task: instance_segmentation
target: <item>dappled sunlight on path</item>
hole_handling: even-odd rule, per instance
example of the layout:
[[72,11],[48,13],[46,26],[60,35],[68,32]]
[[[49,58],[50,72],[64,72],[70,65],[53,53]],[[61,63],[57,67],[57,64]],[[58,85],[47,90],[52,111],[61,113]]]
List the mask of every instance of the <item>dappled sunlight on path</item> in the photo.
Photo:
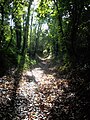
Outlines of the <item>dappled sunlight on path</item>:
[[[66,80],[62,79],[63,80],[59,79],[58,80],[52,75],[54,74],[50,74],[47,65],[48,67],[48,65],[45,60],[41,62],[43,63],[39,63],[39,65],[35,68],[30,71],[26,71],[25,74],[24,72],[22,78],[19,83],[19,86],[17,90],[17,95],[16,106],[15,104],[17,111],[17,115],[18,115],[20,119],[25,120],[48,120],[50,117],[49,113],[51,108],[52,108],[54,100],[59,96],[63,94],[64,90],[63,88],[68,88],[68,82]],[[24,99],[25,100],[27,101],[25,105]],[[47,71],[47,74],[44,72]]]
[[[19,82],[18,88],[17,88],[16,92],[16,96],[14,104],[14,115],[15,113],[13,120],[51,120],[51,114],[50,112],[54,105],[54,104],[58,97],[59,97],[59,100],[62,101],[62,97],[64,93],[64,92],[69,90],[68,80],[63,79],[55,78],[54,74],[55,74],[54,72],[50,72],[50,69],[54,70],[53,69],[53,67],[51,68],[49,69],[50,64],[50,60],[49,59],[47,60],[43,59],[37,66],[36,68],[33,68],[30,70],[23,72],[23,74]],[[67,97],[74,96],[74,94],[73,93],[69,93],[67,96]]]

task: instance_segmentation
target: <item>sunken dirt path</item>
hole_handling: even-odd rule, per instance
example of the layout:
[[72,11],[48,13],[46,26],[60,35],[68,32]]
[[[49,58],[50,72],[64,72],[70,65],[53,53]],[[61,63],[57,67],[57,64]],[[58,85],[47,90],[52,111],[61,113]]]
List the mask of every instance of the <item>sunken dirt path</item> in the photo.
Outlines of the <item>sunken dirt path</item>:
[[[9,114],[9,118],[10,120],[10,115],[12,120],[57,120],[55,119],[59,120],[58,114],[59,115],[60,113],[58,111],[60,108],[66,115],[69,109],[69,105],[63,105],[63,99],[67,99],[71,97],[73,98],[74,97],[74,93],[69,92],[65,93],[65,91],[69,91],[69,89],[68,80],[63,79],[55,78],[55,74],[56,74],[54,69],[55,69],[50,61],[50,59],[42,59],[40,63],[35,67],[32,68],[32,70],[29,70],[23,73],[22,78],[20,79],[18,87],[16,92],[16,96],[14,104],[14,116],[11,111],[11,113],[10,114],[10,110],[6,117],[7,117],[7,118],[2,117],[2,113],[0,117],[1,119],[2,120],[8,120],[8,116]],[[0,92],[0,102],[2,102],[4,104],[11,100],[9,95],[11,91],[13,88],[13,82],[9,80],[2,83],[2,81],[0,78],[1,87],[0,90],[3,92]],[[1,108],[1,114],[2,112],[4,117],[4,115],[3,111]],[[58,118],[56,118],[52,117],[54,116]],[[3,87],[2,89],[2,85],[3,83]],[[55,104],[58,103],[59,101],[59,104]],[[7,109],[6,107],[5,109]]]

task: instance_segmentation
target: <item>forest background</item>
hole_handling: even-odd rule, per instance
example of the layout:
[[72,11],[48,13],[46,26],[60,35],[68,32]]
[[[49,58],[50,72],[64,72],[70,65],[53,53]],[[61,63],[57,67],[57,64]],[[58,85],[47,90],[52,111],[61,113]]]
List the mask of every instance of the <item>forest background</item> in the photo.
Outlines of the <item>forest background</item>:
[[[70,79],[72,79],[73,86],[81,96],[84,95],[89,102],[88,94],[90,91],[90,83],[89,79],[90,67],[90,0],[0,0],[0,77],[2,77],[5,75],[10,74],[13,69],[15,69],[17,74],[18,73],[26,69],[30,69],[32,65],[34,65],[38,63],[38,56],[43,57],[50,57],[55,65],[57,65],[57,72],[61,75],[63,74]],[[74,80],[72,78],[73,76]]]

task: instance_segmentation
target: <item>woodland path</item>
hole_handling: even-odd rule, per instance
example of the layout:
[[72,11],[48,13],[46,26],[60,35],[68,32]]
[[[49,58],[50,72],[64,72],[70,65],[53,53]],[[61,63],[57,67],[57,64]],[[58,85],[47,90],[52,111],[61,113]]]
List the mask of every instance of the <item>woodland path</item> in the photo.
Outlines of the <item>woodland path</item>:
[[[55,68],[51,62],[50,59],[41,59],[39,63],[34,67],[30,70],[24,72],[21,79],[20,79],[18,87],[16,92],[16,96],[14,104],[14,112],[13,114],[9,111],[11,111],[8,106],[5,108],[7,112],[7,108],[8,109],[7,116],[9,115],[9,119],[10,119],[10,115],[12,120],[55,120],[56,118],[53,117],[53,115],[57,117],[57,119],[58,120],[58,116],[60,111],[57,111],[58,108],[62,110],[65,114],[67,114],[69,110],[69,105],[65,105],[63,104],[63,100],[70,98],[74,98],[74,93],[71,93],[69,90],[69,80],[64,79],[56,78],[56,73]],[[4,91],[2,90],[1,96],[3,97],[0,99],[3,104],[5,104],[5,100],[6,102],[11,100],[9,95],[11,90],[12,90],[13,82],[11,82],[10,80],[6,82],[3,82],[3,87]],[[2,120],[8,120],[8,118],[2,118],[2,114],[1,116]],[[59,106],[55,104],[57,100],[57,103],[60,102]],[[1,107],[1,112],[3,112],[2,108]],[[14,114],[14,118],[12,119],[13,115]],[[74,117],[73,114],[72,117]],[[3,115],[5,114],[4,112]]]

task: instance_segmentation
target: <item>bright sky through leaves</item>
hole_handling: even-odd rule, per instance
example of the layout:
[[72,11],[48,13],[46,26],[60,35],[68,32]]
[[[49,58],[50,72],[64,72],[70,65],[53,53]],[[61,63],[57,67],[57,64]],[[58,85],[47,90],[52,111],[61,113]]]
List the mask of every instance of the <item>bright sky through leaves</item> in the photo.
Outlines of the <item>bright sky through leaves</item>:
[[48,30],[48,26],[46,22],[45,24],[42,24],[42,30]]

